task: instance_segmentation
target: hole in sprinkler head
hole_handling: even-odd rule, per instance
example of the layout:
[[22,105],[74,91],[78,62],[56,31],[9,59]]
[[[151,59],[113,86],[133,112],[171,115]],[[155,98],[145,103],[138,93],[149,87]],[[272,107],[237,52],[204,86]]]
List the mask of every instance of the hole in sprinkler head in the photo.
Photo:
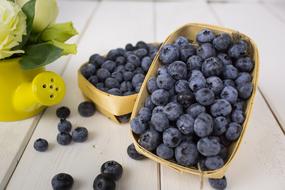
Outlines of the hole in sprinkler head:
[[53,89],[53,85],[50,85],[50,89]]
[[54,82],[54,80],[55,79],[51,78],[51,82]]
[[57,91],[59,91],[59,88],[57,87],[54,89]]
[[54,98],[54,95],[52,94],[51,93],[50,98]]
[[42,84],[44,85],[41,87],[46,88],[46,84]]

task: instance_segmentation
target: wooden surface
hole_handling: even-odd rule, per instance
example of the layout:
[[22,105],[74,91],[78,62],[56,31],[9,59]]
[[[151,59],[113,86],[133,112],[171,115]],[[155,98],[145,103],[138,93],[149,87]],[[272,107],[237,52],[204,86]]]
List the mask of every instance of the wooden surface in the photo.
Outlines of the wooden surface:
[[[66,57],[48,66],[47,68],[62,74],[67,84],[67,94],[62,104],[70,107],[72,111],[70,119],[74,126],[86,126],[91,134],[87,143],[76,143],[66,146],[57,145],[56,140],[58,120],[55,116],[56,107],[48,108],[42,116],[38,116],[24,121],[9,123],[0,123],[0,189],[4,189],[5,185],[10,190],[38,190],[51,189],[50,180],[57,172],[68,172],[76,179],[74,189],[91,189],[94,178],[99,173],[100,165],[107,160],[116,160],[124,166],[125,172],[122,178],[117,184],[119,190],[173,190],[200,189],[200,178],[190,175],[182,174],[148,160],[142,161],[135,161],[129,158],[126,153],[127,146],[131,143],[127,124],[120,126],[107,119],[99,113],[88,119],[80,117],[77,112],[77,105],[84,100],[77,86],[76,72],[78,67],[87,60],[92,53],[99,52],[104,52],[112,48],[123,46],[128,42],[143,40],[151,42],[156,41],[161,41],[172,31],[181,25],[190,22],[202,22],[222,25],[236,29],[249,35],[256,41],[260,50],[261,60],[260,91],[257,95],[251,120],[242,145],[227,174],[229,189],[238,190],[267,189],[283,190],[285,186],[285,136],[281,129],[285,122],[285,81],[281,80],[284,70],[283,55],[285,39],[285,6],[279,6],[275,4],[241,3],[223,4],[217,3],[207,4],[203,1],[156,2],[112,1],[95,2],[91,1],[58,1],[61,12],[59,21],[72,20],[81,34],[72,41],[78,43],[78,55],[70,57]],[[44,153],[38,153],[33,148],[33,141],[40,137],[46,138],[50,144],[49,150]],[[211,189],[205,179],[204,189]]]

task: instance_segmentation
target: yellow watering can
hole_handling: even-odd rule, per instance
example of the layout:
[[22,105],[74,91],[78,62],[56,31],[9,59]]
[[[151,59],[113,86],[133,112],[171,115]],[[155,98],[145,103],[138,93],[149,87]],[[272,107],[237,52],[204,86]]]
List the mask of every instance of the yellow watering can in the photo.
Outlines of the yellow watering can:
[[31,70],[23,70],[19,62],[21,58],[17,58],[13,59],[4,60],[0,61],[0,121],[13,121],[25,119],[33,116],[41,112],[46,106],[50,106],[58,104],[64,97],[66,91],[64,82],[62,78],[54,72],[46,71],[43,67]]

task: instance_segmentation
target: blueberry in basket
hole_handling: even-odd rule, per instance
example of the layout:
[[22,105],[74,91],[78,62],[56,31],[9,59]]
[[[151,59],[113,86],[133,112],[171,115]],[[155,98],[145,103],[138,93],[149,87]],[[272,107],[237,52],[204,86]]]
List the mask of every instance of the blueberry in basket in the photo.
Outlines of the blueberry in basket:
[[[197,33],[195,42],[192,42],[184,36],[180,36],[171,44],[164,45],[159,52],[159,59],[161,64],[156,73],[147,81],[146,86],[149,96],[145,98],[145,102],[131,122],[131,128],[136,139],[139,145],[147,151],[151,152],[161,158],[178,164],[184,166],[198,169],[198,163],[200,163],[201,168],[206,171],[220,169],[227,161],[228,157],[229,147],[233,143],[238,140],[243,129],[243,124],[245,120],[247,100],[251,97],[253,90],[253,86],[251,73],[255,65],[254,61],[250,56],[250,46],[245,40],[239,39],[234,39],[229,35],[225,33],[218,34],[213,31],[208,29],[204,29]],[[210,179],[209,181],[214,188],[220,189],[224,189],[226,185],[225,178],[218,180]]]
[[108,52],[106,56],[95,54],[90,57],[88,63],[82,66],[80,70],[82,75],[93,85],[98,89],[107,93],[118,96],[126,96],[134,94],[139,92],[141,86],[155,56],[159,49],[159,45],[152,44],[148,44],[142,41],[140,41],[135,44],[137,45],[128,44],[123,48],[112,49]]

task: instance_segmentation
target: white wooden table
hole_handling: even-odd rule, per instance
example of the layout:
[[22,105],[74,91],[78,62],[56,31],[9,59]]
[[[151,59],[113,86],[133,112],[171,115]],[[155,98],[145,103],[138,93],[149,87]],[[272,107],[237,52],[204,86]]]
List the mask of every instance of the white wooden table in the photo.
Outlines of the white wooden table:
[[[190,22],[201,22],[222,25],[242,31],[252,37],[257,43],[260,50],[261,62],[261,68],[259,90],[256,97],[254,109],[245,138],[237,155],[226,174],[228,179],[228,189],[235,190],[269,190],[285,190],[285,90],[284,70],[285,18],[285,4],[234,3],[230,4],[215,3],[209,4],[199,0],[173,2],[133,1],[66,1],[60,0],[59,5],[61,11],[59,21],[65,21],[72,20],[81,34],[74,39],[78,44],[78,55],[70,57],[65,57],[47,67],[62,75],[66,82],[67,88],[67,93],[62,105],[66,105],[71,108],[72,112],[70,119],[75,126],[79,125],[87,127],[90,133],[89,141],[82,144],[74,144],[64,147],[56,144],[57,125],[58,120],[55,116],[56,107],[48,108],[43,114],[24,121],[4,123],[0,123],[0,189],[17,190],[40,190],[51,189],[50,181],[55,174],[61,172],[70,173],[75,179],[74,189],[91,190],[94,178],[99,172],[100,167],[103,162],[109,160],[116,160],[124,166],[124,175],[117,185],[117,190],[184,190],[200,188],[200,179],[195,176],[179,173],[149,160],[135,161],[129,158],[126,153],[126,148],[131,142],[127,124],[120,126],[109,120],[99,113],[89,119],[84,119],[77,114],[77,105],[84,99],[77,86],[76,72],[79,66],[86,61],[92,53],[105,51],[109,49],[122,46],[129,42],[144,40],[149,42],[162,41],[172,31],[181,25]],[[49,150],[44,153],[38,153],[33,148],[33,141],[39,137],[46,138],[50,144]],[[204,189],[211,189],[206,181]]]

